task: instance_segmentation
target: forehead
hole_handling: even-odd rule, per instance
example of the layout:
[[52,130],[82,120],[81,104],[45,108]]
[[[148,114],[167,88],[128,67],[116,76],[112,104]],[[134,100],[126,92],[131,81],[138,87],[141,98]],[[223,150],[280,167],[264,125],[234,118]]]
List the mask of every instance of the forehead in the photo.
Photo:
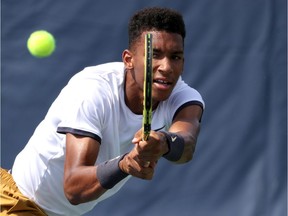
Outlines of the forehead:
[[183,51],[183,39],[181,35],[176,33],[172,33],[164,31],[144,31],[139,39],[136,45],[144,48],[145,40],[145,36],[147,33],[151,33],[153,38],[152,39],[153,49],[170,49],[178,51]]

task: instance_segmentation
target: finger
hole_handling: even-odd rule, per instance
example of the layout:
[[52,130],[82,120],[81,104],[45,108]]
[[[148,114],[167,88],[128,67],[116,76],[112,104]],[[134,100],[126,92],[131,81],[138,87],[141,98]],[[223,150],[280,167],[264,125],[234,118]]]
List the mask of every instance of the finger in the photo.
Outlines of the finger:
[[150,163],[149,167],[152,167],[150,168],[155,169],[156,165],[157,165],[157,161],[150,161]]
[[135,161],[134,160],[134,164],[133,161],[129,166],[128,171],[129,169],[129,174],[135,177],[148,180],[152,179],[154,172],[154,168],[150,167],[151,166],[145,167],[143,167],[143,162],[142,165],[141,165]]
[[142,166],[146,168],[150,166],[150,161],[146,161],[142,162],[143,165]]
[[136,175],[138,178],[149,180],[153,178],[154,173],[154,169],[150,167],[142,167],[139,173],[138,171]]

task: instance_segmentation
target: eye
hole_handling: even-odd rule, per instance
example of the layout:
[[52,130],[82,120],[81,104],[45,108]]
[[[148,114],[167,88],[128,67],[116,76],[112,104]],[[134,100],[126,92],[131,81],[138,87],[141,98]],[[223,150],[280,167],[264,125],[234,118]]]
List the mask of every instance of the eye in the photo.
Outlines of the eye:
[[173,55],[170,57],[174,60],[182,60],[183,58],[183,56],[181,55]]
[[153,58],[155,59],[159,59],[160,58],[160,54],[157,52],[153,52]]

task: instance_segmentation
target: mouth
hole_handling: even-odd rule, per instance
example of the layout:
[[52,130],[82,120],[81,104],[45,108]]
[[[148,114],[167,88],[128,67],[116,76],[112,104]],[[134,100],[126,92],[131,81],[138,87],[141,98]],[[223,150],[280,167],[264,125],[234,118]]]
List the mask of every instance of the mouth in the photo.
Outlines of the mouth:
[[154,79],[153,82],[155,85],[159,90],[167,90],[172,84],[173,83],[163,79]]

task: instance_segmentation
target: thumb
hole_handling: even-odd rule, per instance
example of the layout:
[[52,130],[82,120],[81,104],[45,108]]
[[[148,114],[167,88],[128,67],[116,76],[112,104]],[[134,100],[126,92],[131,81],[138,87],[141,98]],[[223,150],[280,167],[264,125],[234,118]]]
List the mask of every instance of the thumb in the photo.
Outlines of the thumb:
[[142,137],[138,138],[140,137],[135,137],[132,139],[132,143],[135,144],[139,143],[142,139],[140,138]]
[[132,143],[137,144],[135,143],[139,143],[142,139],[142,129],[138,130],[135,134],[133,140],[132,138]]

